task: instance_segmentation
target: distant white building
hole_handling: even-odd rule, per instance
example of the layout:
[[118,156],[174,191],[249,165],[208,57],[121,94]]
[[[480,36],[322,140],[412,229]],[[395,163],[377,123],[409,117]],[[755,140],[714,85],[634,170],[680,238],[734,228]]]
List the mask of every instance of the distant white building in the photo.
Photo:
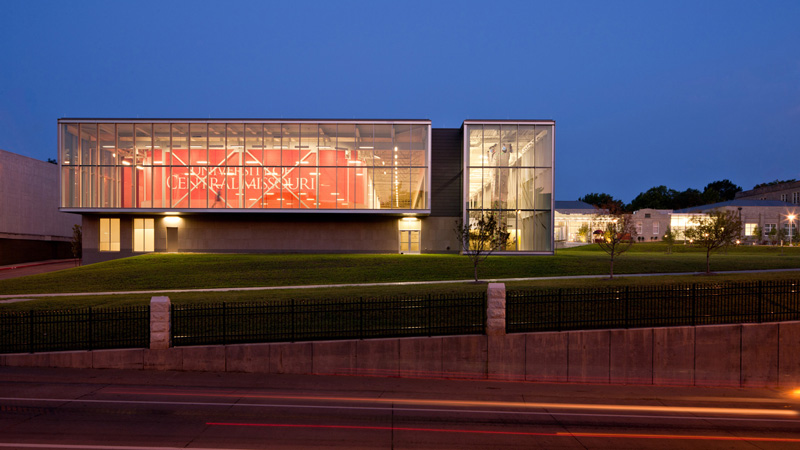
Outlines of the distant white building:
[[[637,242],[648,242],[661,241],[668,230],[672,230],[678,240],[683,239],[683,234],[687,228],[693,225],[693,221],[715,210],[732,211],[740,217],[743,227],[741,242],[762,243],[776,243],[777,230],[782,229],[787,241],[798,242],[797,227],[800,220],[800,205],[776,200],[738,199],[678,210],[644,209],[633,212],[632,216]],[[590,234],[597,232],[596,222],[602,219],[598,209],[592,205],[577,201],[555,201],[555,240],[559,247],[568,247],[592,241],[588,236],[580,234],[583,227],[589,227]],[[756,236],[756,230],[761,230],[760,235]]]
[[0,266],[24,262],[72,257],[71,248],[72,226],[81,222],[79,215],[59,212],[59,171],[58,165],[38,160],[6,151],[0,150]]

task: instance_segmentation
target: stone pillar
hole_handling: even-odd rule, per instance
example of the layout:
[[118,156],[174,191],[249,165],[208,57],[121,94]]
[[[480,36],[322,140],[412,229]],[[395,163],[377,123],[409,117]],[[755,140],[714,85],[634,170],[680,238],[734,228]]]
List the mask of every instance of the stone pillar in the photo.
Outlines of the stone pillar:
[[171,305],[169,297],[163,296],[151,298],[150,309],[150,349],[166,349],[170,347],[171,315],[170,317]]
[[506,334],[506,291],[504,283],[489,283],[487,293],[487,315],[486,332],[488,336],[501,336]]

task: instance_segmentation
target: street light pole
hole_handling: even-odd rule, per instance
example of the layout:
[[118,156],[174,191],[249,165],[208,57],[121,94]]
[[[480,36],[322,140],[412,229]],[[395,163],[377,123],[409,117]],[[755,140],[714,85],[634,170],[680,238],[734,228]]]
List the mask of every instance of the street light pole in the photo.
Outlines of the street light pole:
[[789,229],[789,233],[790,243],[789,241],[790,246],[792,245],[793,231],[793,221],[795,218],[795,214],[791,214],[786,217],[789,219],[790,225]]

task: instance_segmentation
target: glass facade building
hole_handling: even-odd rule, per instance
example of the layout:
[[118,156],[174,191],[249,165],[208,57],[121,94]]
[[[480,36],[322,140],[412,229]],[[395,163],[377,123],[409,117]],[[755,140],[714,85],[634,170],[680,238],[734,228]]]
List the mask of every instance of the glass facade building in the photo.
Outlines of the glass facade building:
[[501,252],[553,253],[553,212],[554,208],[553,191],[554,121],[464,121],[464,191],[466,208],[464,212],[464,220],[475,221],[482,215],[493,213],[500,223],[504,224],[509,234],[508,241],[501,247]]
[[424,212],[429,210],[430,121],[198,121],[102,120],[59,120],[60,163],[62,170],[62,208],[141,211],[254,210],[294,211],[313,210],[391,212],[403,211]]
[[430,120],[228,119],[121,119],[65,118],[58,120],[58,144],[62,211],[81,214],[84,232],[83,251],[85,262],[94,262],[147,252],[300,252],[422,253],[457,252],[461,248],[453,229],[457,221],[474,221],[483,214],[495,214],[510,235],[500,253],[553,254],[553,183],[554,121],[465,121],[461,128],[432,128]]

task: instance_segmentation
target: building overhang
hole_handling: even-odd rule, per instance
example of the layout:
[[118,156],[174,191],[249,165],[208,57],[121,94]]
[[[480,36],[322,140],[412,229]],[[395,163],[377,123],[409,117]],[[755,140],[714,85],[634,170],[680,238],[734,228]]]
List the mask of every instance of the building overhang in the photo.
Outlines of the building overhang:
[[228,208],[181,209],[159,208],[146,209],[136,208],[59,208],[59,212],[74,213],[85,215],[138,215],[142,216],[153,215],[164,215],[223,214],[271,214],[290,215],[294,214],[311,215],[336,215],[340,216],[351,215],[365,215],[411,217],[422,217],[430,215],[430,209],[422,210],[401,209],[385,210],[370,210],[366,209],[356,210],[326,209],[262,209]]

